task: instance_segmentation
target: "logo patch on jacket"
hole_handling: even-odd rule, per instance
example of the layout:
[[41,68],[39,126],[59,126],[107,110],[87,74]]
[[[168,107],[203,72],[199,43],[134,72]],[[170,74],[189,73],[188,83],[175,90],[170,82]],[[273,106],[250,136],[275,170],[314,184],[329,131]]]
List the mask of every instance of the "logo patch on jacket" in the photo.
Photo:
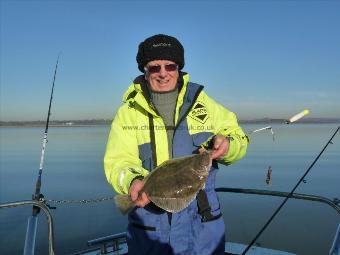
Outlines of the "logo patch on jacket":
[[205,103],[200,102],[196,102],[192,108],[192,109],[188,115],[189,116],[195,120],[199,121],[200,123],[204,124],[208,118],[209,117],[208,114],[207,110],[204,104]]

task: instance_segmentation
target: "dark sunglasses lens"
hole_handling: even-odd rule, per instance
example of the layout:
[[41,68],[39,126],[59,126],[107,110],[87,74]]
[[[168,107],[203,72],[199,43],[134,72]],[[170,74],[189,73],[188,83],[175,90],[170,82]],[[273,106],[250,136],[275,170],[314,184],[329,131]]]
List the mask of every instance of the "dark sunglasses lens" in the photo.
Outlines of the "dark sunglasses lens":
[[168,71],[173,71],[177,70],[177,65],[175,64],[167,64],[169,65],[165,65],[165,70]]
[[[161,66],[159,65],[155,65],[153,66],[149,66],[147,69],[149,73],[156,73],[160,72],[161,68]],[[168,71],[168,72],[177,70],[178,66],[175,64],[167,64],[169,65],[164,65],[165,70]]]
[[160,71],[161,70],[161,66],[156,65],[154,66],[149,66],[148,68],[148,72],[152,73],[156,73]]

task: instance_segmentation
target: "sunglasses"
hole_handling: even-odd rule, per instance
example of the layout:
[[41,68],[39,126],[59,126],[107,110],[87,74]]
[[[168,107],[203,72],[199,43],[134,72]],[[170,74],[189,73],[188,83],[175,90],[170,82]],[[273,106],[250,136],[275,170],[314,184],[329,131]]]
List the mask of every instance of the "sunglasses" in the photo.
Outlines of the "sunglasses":
[[[148,71],[150,73],[157,73],[161,71],[161,65],[150,65],[152,66],[145,67],[145,71]],[[167,72],[176,71],[178,69],[178,65],[176,64],[168,64],[164,65],[164,67]]]

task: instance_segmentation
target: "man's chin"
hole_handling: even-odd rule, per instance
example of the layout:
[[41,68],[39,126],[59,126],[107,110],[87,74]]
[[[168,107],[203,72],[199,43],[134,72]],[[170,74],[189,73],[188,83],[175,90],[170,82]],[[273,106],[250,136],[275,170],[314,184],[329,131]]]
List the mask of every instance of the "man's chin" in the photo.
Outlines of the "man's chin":
[[171,90],[169,84],[168,83],[164,84],[165,83],[161,84],[159,84],[158,83],[157,90],[163,92],[170,91]]

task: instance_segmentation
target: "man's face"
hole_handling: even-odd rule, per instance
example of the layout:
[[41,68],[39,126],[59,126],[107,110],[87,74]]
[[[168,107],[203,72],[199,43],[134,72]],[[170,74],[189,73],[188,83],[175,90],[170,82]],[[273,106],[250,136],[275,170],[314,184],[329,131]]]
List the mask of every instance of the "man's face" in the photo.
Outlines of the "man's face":
[[176,88],[177,82],[179,75],[177,64],[172,61],[166,60],[155,60],[147,63],[145,73],[145,77],[149,84],[152,91],[159,92],[165,92],[174,90]]

